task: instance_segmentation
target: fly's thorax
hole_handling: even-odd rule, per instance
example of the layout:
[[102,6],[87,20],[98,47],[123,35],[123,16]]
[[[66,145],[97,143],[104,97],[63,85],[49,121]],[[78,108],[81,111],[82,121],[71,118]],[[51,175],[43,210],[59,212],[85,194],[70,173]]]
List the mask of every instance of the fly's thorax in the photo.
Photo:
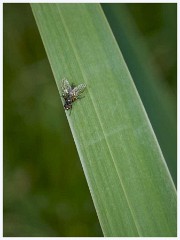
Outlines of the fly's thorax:
[[65,101],[64,108],[66,110],[68,110],[72,108],[72,100],[69,98],[68,97]]

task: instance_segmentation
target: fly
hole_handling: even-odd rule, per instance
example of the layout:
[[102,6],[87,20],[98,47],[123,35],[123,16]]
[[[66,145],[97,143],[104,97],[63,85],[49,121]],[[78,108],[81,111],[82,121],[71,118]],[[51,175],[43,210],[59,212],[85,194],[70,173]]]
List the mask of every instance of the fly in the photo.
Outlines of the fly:
[[64,109],[67,110],[72,109],[72,105],[74,101],[75,102],[78,99],[84,98],[81,95],[84,91],[86,87],[86,84],[81,84],[77,86],[74,86],[74,84],[70,85],[67,79],[64,78],[62,81],[61,90],[62,88],[62,96],[64,99]]

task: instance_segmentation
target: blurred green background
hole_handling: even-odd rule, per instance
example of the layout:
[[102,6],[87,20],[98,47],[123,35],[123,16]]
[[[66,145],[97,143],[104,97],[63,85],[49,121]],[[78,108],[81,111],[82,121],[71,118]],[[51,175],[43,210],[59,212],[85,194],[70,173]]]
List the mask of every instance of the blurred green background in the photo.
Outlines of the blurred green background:
[[[4,191],[3,195],[4,199],[4,237],[11,237],[25,236],[29,237],[72,236],[103,236],[90,194],[70,130],[68,125],[60,98],[34,18],[29,4],[16,4],[4,3],[3,8],[3,38],[4,56],[3,72],[4,76],[3,89],[4,111],[3,109],[4,141],[3,149],[4,159]],[[138,80],[142,70],[136,66],[132,60],[136,55],[131,46],[136,36],[135,48],[138,41],[146,45],[144,49],[148,49],[146,56],[150,57],[161,82],[160,85],[166,86],[173,108],[169,115],[174,119],[174,128],[176,128],[176,73],[177,17],[177,4],[103,4],[103,9],[119,44],[139,92],[144,90],[138,88]],[[167,157],[173,156],[176,160],[176,135],[175,130],[171,131],[171,126],[169,126],[173,141],[171,151],[163,152]],[[176,161],[170,161],[169,166],[175,183],[176,181]],[[153,112],[154,107],[146,101],[147,91],[142,98],[143,103]],[[130,29],[128,34],[123,35],[123,27],[127,28],[128,25]],[[116,16],[120,16],[124,19],[119,26]],[[158,119],[152,120],[156,123]]]

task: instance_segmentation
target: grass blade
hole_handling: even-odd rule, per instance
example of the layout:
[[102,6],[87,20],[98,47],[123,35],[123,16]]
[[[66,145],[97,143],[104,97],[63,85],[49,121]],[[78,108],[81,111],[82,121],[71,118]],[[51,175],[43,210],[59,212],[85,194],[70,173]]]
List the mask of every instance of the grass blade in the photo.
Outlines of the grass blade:
[[66,77],[75,84],[84,83],[88,85],[85,99],[75,102],[71,115],[67,114],[68,119],[92,196],[104,235],[109,236],[176,236],[176,191],[170,175],[160,149],[131,77],[101,8],[99,4],[31,4],[36,21],[49,59],[59,91],[62,77]]

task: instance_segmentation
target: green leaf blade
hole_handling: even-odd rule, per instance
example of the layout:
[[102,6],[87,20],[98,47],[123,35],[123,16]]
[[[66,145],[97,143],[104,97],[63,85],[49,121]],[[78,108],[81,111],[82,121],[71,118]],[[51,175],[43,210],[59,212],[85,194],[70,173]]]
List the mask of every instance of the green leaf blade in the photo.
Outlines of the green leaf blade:
[[94,203],[105,236],[176,236],[176,192],[160,149],[140,99],[120,51],[102,11],[98,4],[31,4],[35,17],[55,78],[59,91],[61,91],[60,85],[62,77],[67,77],[70,82],[87,84],[87,90],[83,99],[74,103],[71,115],[67,114],[68,119]]

